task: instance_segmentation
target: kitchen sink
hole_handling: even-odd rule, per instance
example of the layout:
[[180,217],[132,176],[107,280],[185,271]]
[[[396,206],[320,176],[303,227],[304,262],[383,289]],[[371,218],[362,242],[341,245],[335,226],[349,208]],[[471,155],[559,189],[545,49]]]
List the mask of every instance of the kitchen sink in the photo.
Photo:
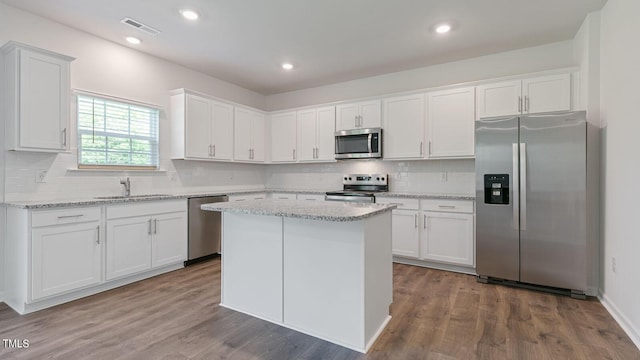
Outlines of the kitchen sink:
[[111,200],[124,199],[138,199],[143,198],[160,197],[171,196],[168,194],[146,194],[142,195],[134,195],[126,196],[122,195],[116,196],[99,196],[95,197],[95,199],[99,199],[108,200],[113,199]]

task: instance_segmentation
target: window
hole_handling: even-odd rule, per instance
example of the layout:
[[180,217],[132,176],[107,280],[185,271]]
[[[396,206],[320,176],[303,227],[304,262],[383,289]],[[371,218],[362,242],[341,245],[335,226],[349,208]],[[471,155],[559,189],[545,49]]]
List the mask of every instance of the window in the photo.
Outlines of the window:
[[158,169],[158,132],[159,110],[155,108],[98,97],[78,94],[77,98],[78,148],[78,168],[105,168],[109,167],[131,169]]

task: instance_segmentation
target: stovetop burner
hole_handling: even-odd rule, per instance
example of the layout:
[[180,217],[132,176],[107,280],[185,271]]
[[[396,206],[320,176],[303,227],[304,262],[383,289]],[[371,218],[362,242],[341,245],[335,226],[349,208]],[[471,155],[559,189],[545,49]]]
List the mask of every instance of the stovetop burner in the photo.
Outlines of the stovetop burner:
[[340,200],[349,201],[348,197],[361,198],[369,198],[368,202],[374,202],[375,198],[375,194],[388,191],[388,175],[384,174],[345,174],[343,177],[343,190],[337,191],[327,192],[326,200]]

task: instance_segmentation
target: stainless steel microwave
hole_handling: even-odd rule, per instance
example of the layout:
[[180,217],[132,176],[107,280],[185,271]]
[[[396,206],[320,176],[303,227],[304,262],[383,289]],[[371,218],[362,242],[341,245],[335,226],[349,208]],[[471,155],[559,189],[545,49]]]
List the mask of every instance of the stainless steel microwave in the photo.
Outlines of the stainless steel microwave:
[[364,129],[356,129],[339,131],[335,133],[335,159],[351,159],[374,158],[382,158],[382,128],[366,128]]

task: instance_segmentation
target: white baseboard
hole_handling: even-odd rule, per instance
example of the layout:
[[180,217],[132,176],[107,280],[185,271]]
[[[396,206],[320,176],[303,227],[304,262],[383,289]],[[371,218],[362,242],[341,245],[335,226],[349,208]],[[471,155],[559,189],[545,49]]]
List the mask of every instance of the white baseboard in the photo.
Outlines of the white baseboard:
[[601,291],[598,297],[601,303],[621,327],[630,338],[636,346],[640,351],[640,331],[637,330],[629,320],[609,298],[604,294]]
[[392,261],[396,263],[425,267],[441,270],[463,273],[473,275],[477,275],[474,267],[470,267],[457,265],[449,264],[427,261],[416,259],[406,258],[397,256],[393,256]]

